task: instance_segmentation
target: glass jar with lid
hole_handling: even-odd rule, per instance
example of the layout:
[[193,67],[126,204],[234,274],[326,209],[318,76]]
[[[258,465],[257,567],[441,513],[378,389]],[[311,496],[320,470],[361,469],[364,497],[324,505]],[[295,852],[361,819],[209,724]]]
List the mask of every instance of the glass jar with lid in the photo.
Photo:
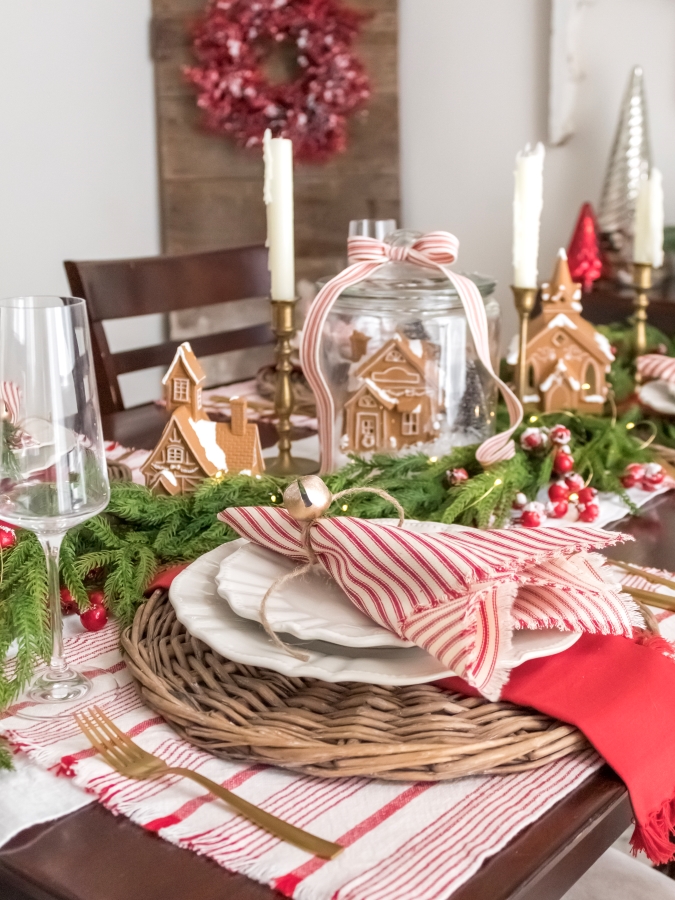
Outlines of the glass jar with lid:
[[[363,281],[344,289],[328,313],[321,337],[320,364],[334,402],[333,459],[336,466],[346,463],[346,454],[384,453],[398,455],[419,451],[435,457],[448,453],[455,445],[479,443],[494,433],[497,393],[495,381],[478,357],[458,291],[442,271],[406,261],[387,261]],[[494,297],[495,280],[479,275],[470,275],[482,298],[487,316],[490,354],[495,371],[498,365],[500,308]],[[387,234],[384,241],[395,247],[409,247],[422,235],[400,229]],[[378,223],[358,222],[351,225],[350,234],[374,234]]]

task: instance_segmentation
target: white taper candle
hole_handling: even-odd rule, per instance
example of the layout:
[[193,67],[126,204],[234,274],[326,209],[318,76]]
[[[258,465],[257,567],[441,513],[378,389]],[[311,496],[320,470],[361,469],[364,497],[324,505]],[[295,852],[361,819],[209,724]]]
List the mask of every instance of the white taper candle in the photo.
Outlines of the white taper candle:
[[663,265],[664,197],[661,172],[653,167],[649,177],[641,181],[636,205],[633,261],[637,263],[648,264],[655,268],[659,268]]
[[516,158],[514,202],[513,211],[514,232],[513,239],[513,263],[514,271],[513,284],[517,287],[532,288],[537,286],[540,221],[543,202],[543,169],[545,152],[542,144],[538,143],[533,150],[527,145],[524,151],[518,153]]
[[267,244],[269,252],[268,263],[271,275],[271,297],[275,300],[292,300],[296,297],[294,254],[293,146],[291,140],[271,137],[270,129],[265,132],[263,146],[265,168],[264,199],[267,210]]

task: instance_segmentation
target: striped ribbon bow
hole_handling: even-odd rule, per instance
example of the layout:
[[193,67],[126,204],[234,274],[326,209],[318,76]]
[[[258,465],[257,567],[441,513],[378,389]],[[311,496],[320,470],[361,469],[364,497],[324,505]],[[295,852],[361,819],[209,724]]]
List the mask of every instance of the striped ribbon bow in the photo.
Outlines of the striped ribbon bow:
[[319,565],[329,573],[359,610],[395,634],[420,646],[490,699],[497,699],[515,663],[512,642],[513,629],[557,628],[568,631],[631,636],[633,627],[645,627],[640,612],[618,583],[608,583],[601,569],[605,558],[588,552],[628,539],[623,535],[587,527],[496,530],[425,534],[351,517],[319,518],[305,532],[287,510],[277,507],[242,507],[225,509],[218,517],[243,537],[305,565],[308,561],[307,542]]
[[523,410],[519,399],[494,372],[490,356],[487,318],[483,301],[478,288],[469,278],[457,274],[447,268],[456,261],[459,244],[457,238],[448,232],[436,231],[422,236],[410,246],[394,246],[370,237],[351,237],[348,242],[349,267],[325,284],[312,302],[301,337],[300,354],[302,367],[316,399],[321,455],[321,472],[331,472],[334,467],[335,409],[332,395],[321,366],[321,339],[327,317],[342,291],[368,277],[384,264],[391,261],[406,261],[442,271],[455,288],[463,306],[478,358],[498,385],[506,403],[510,419],[510,429],[483,441],[475,456],[484,467],[511,458],[516,453],[512,435],[522,420]]
[[0,384],[0,407],[6,414],[9,422],[13,425],[17,425],[19,421],[21,405],[21,393],[19,388],[14,382],[8,381],[2,381]]
[[671,384],[675,383],[675,358],[666,356],[662,354],[645,354],[640,356],[636,360],[636,370],[643,379],[658,379],[663,380]]

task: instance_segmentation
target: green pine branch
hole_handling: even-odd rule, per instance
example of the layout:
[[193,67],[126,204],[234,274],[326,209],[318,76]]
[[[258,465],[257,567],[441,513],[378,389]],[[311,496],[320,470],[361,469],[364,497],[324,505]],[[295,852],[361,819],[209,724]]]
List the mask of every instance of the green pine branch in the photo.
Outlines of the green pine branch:
[[[235,532],[217,520],[217,514],[226,507],[256,505],[278,506],[290,479],[233,475],[204,481],[193,495],[162,498],[135,484],[112,484],[108,510],[70,531],[62,544],[61,579],[83,609],[88,605],[87,590],[102,585],[110,611],[123,625],[131,622],[149,584],[160,569],[195,558],[236,537]],[[515,457],[484,471],[475,458],[476,446],[459,447],[438,459],[416,452],[399,458],[377,454],[368,459],[353,456],[345,467],[325,479],[333,493],[352,487],[372,486],[393,494],[403,506],[408,517],[483,528],[500,526],[507,522],[516,493],[523,492],[531,499],[550,481],[553,454],[526,454],[517,443],[525,423],[517,433]],[[0,659],[15,640],[19,651],[14,661],[0,670],[0,709],[22,691],[39,660],[48,658],[50,649],[45,562],[41,547],[33,534],[19,531],[16,546],[0,553]],[[625,494],[619,480],[628,462],[652,460],[653,450],[643,447],[645,433],[636,410],[615,422],[609,418],[563,413],[533,416],[527,424],[566,424],[573,434],[572,449],[577,470],[589,477],[596,488]],[[334,505],[328,514],[373,517],[396,517],[391,503],[375,494],[354,494]],[[465,468],[470,478],[459,485],[449,485],[447,470]],[[670,426],[671,444],[675,445],[675,427]],[[654,425],[665,432],[666,425]]]
[[9,770],[13,769],[12,755],[8,746],[4,740],[0,739],[0,770]]

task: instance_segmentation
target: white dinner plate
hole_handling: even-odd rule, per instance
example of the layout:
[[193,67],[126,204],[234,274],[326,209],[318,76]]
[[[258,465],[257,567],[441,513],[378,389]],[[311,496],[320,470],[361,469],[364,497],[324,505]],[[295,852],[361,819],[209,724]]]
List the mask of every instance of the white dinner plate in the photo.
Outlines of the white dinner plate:
[[675,396],[671,391],[671,386],[668,382],[661,380],[654,380],[640,387],[638,393],[640,402],[661,414],[675,416]]
[[[406,685],[431,682],[454,674],[421,648],[347,648],[323,642],[300,641],[292,636],[281,635],[284,640],[302,647],[310,655],[307,661],[298,660],[274,645],[258,623],[238,616],[218,595],[215,580],[222,561],[242,545],[239,540],[223,545],[199,558],[175,578],[170,589],[170,598],[178,619],[192,634],[223,656],[239,663],[264,667],[289,676],[315,678],[330,682],[353,681],[385,685]],[[522,631],[514,633],[514,645],[517,662],[553,654],[569,648],[580,636],[549,629],[529,632]]]
[[[413,645],[375,622],[357,608],[339,586],[327,573],[317,569],[307,575],[288,583],[269,597],[266,607],[267,618],[274,631],[293,635],[303,640],[320,640],[351,647],[409,647]],[[259,622],[262,599],[274,580],[293,571],[297,564],[277,553],[247,541],[240,549],[223,560],[217,579],[218,592],[238,615]],[[463,526],[408,520],[402,526],[407,530],[425,533],[454,532],[466,530]],[[377,524],[396,525],[396,519],[374,519]]]

